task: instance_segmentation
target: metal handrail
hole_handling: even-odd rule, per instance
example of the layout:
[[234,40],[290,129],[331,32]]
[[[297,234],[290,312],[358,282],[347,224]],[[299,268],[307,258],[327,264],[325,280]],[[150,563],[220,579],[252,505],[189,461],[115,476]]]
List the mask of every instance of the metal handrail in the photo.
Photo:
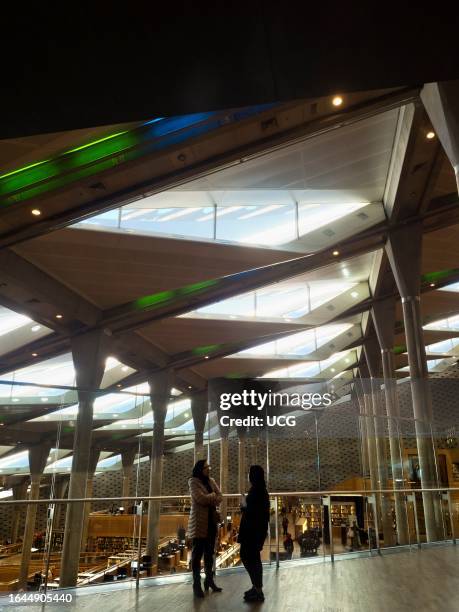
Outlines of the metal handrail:
[[[459,487],[438,487],[434,488],[407,488],[373,489],[335,490],[305,491],[269,492],[270,497],[290,497],[288,496],[303,497],[313,496],[317,497],[361,495],[378,494],[409,493],[440,492],[459,492]],[[30,500],[14,500],[0,501],[0,505],[43,504],[69,503],[96,502],[107,501],[111,502],[116,501],[157,501],[170,500],[191,499],[191,494],[183,494],[179,495],[155,496],[130,496],[86,498],[56,499],[58,498]],[[221,495],[226,498],[232,498],[240,496],[242,493],[230,493]]]

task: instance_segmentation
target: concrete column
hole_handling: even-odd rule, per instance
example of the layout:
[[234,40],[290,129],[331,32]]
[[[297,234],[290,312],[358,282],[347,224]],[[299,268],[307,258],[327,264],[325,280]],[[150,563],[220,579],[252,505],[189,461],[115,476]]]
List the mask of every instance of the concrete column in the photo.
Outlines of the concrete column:
[[[26,511],[20,506],[14,506],[11,527],[11,543],[14,544],[17,542],[18,538],[19,527],[21,512]],[[29,478],[24,478],[19,482],[12,485],[13,497],[14,500],[20,500],[26,499],[28,483]]]
[[246,459],[246,432],[241,429],[238,432],[238,437],[239,441],[238,446],[238,485],[239,491],[237,492],[244,493],[247,491],[249,485],[248,482]]
[[[376,337],[372,336],[365,341],[364,350],[369,369],[370,377],[371,396],[374,420],[378,483],[378,488],[387,490],[389,488],[388,481],[388,476],[386,444],[386,425],[387,419],[381,408],[380,393],[380,385],[377,381],[381,379],[381,371],[382,367],[379,348]],[[384,536],[384,542],[386,546],[392,546],[396,544],[391,513],[390,502],[388,498],[388,494],[379,494],[379,506],[381,510],[382,527]]]
[[[54,497],[58,499],[64,499],[69,483],[69,478],[65,476],[61,476],[57,481],[56,484]],[[65,507],[62,503],[60,504],[54,504],[54,513],[53,517],[52,528],[53,532],[59,529],[60,524],[61,520],[62,512]]]
[[381,350],[386,411],[388,418],[388,431],[395,505],[397,541],[401,545],[409,543],[409,538],[406,511],[406,506],[403,493],[397,493],[397,489],[404,489],[402,442],[398,419],[400,415],[397,395],[393,349],[394,343],[395,308],[395,297],[390,297],[382,301],[375,302],[372,308],[371,313],[379,344]]
[[195,432],[194,459],[194,464],[200,459],[206,458],[207,456],[204,445],[204,431],[208,405],[207,390],[193,395],[191,399],[191,408]]
[[[164,427],[171,390],[173,382],[173,372],[170,370],[166,370],[149,377],[149,382],[151,389],[151,401],[154,423],[151,452],[150,456],[151,460],[150,477],[149,496],[161,496],[162,485],[164,442]],[[158,557],[159,527],[161,501],[148,501],[148,523],[146,543],[146,554],[150,556],[153,564],[157,564]]]
[[[38,508],[38,504],[28,504],[27,507],[25,527],[23,538],[23,545],[22,549],[18,588],[21,589],[26,589],[29,571],[29,567],[34,534],[35,530],[36,516]],[[50,446],[43,444],[38,446],[32,447],[29,450],[30,484],[31,488],[29,496],[29,500],[39,500],[40,482],[50,450]]]
[[[386,250],[402,301],[405,332],[407,346],[417,445],[420,467],[422,488],[430,488],[439,486],[436,474],[434,448],[431,432],[432,418],[432,403],[430,387],[428,383],[428,373],[420,307],[421,256],[422,250],[422,224],[418,223],[391,231],[386,246]],[[424,512],[427,540],[434,541],[438,539],[440,531],[435,516],[435,495],[429,492],[423,492]]]
[[421,92],[421,99],[432,123],[434,130],[442,145],[454,169],[459,192],[459,80],[443,82],[425,84]]
[[[88,469],[88,473],[86,485],[85,497],[89,498],[93,498],[93,492],[94,476],[100,456],[100,449],[92,448],[90,454]],[[84,505],[84,511],[82,535],[81,546],[81,550],[86,551],[87,549],[88,539],[89,517],[91,509],[91,502],[86,502]]]
[[[123,498],[130,496],[130,488],[132,475],[132,471],[134,463],[138,448],[133,447],[122,451],[121,455],[122,459],[122,470],[123,474],[122,481],[122,494]],[[122,502],[128,505],[132,505],[132,502]]]
[[[220,427],[220,489],[222,493],[228,493],[228,453],[229,449],[228,444],[228,427]],[[226,526],[227,523],[227,498],[224,497],[220,505],[220,514]]]
[[[91,446],[93,418],[93,404],[105,370],[105,362],[108,355],[108,347],[109,338],[99,329],[71,339],[72,354],[74,363],[79,404],[74,439],[73,456],[68,495],[68,499],[77,499],[85,497]],[[84,502],[75,502],[67,505],[62,559],[59,583],[61,587],[71,587],[76,585],[79,567],[84,517]]]

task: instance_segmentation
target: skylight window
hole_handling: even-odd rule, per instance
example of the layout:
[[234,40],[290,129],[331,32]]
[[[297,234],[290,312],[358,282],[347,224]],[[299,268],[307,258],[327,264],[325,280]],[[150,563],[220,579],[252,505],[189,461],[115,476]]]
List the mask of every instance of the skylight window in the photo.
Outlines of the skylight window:
[[343,333],[352,327],[352,324],[337,324],[335,325],[328,325],[298,333],[270,342],[261,344],[232,355],[231,357],[256,356],[263,356],[270,357],[279,356],[303,357],[313,353],[333,338]]
[[440,288],[439,289],[440,291],[455,292],[459,292],[459,282],[456,282]]
[[233,297],[204,307],[192,312],[180,316],[187,318],[198,318],[203,315],[218,316],[267,318],[298,319],[304,316],[340,295],[350,290],[359,283],[344,281],[321,281],[307,282],[293,279],[252,292]]
[[22,327],[32,322],[30,318],[24,315],[18,314],[5,308],[0,307],[0,337]]
[[428,330],[446,330],[459,331],[459,313],[457,315],[450,317],[438,320],[423,326],[423,329]]

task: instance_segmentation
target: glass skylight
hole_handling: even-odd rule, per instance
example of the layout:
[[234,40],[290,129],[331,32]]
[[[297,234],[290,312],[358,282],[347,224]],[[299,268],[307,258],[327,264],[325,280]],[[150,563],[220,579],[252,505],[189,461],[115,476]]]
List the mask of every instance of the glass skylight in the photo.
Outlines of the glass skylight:
[[438,290],[442,291],[453,292],[459,292],[459,282],[456,282],[449,285],[439,288]]
[[0,337],[11,332],[32,322],[30,318],[24,315],[18,314],[3,307],[0,307]]
[[331,300],[355,287],[359,283],[343,281],[321,281],[307,282],[293,279],[235,297],[226,299],[204,307],[197,310],[180,316],[184,318],[197,318],[203,315],[232,317],[268,319],[279,318],[286,320],[290,319],[294,320],[303,317]]
[[258,345],[235,354],[229,357],[259,356],[272,357],[276,356],[293,357],[304,357],[316,351],[322,346],[334,338],[351,328],[353,324],[333,324],[324,326],[298,333],[270,342]]
[[16,469],[29,469],[29,451],[23,451],[13,455],[0,459],[0,471],[5,469],[9,470]]
[[[0,380],[10,380],[16,383],[29,383],[39,385],[50,385],[75,386],[75,373],[72,355],[68,353],[63,355],[41,361],[21,369],[1,375]],[[0,397],[15,396],[15,397],[52,396],[63,394],[66,390],[60,389],[17,386],[0,385]],[[112,384],[134,372],[132,368],[126,366],[113,357],[109,357],[106,361],[106,367],[101,387]]]
[[[152,428],[154,422],[152,410],[135,418],[118,420],[111,424],[98,428],[101,430],[120,429],[125,429]],[[169,423],[180,417],[182,422],[191,418],[191,401],[188,397],[183,399],[174,401],[168,404],[165,426],[167,428]]]
[[428,330],[446,330],[459,331],[459,314],[433,322],[423,326],[423,329]]
[[326,360],[296,364],[285,368],[276,369],[266,373],[260,378],[309,378],[320,377],[321,373],[330,368],[331,376],[344,370],[355,362],[356,356],[355,351],[343,351],[345,352],[336,353]]
[[438,353],[447,354],[453,351],[459,344],[459,338],[451,338],[434,343],[426,346],[426,353]]
[[0,306],[0,335],[1,339],[0,346],[0,355],[3,355],[33,341],[52,333],[52,330],[42,325],[38,324],[28,317]]
[[186,238],[212,240],[262,246],[278,246],[287,244],[302,236],[349,215],[359,209],[368,206],[369,202],[341,202],[320,201],[313,203],[300,200],[308,197],[298,190],[294,192],[283,190],[237,190],[220,193],[201,191],[179,191],[165,192],[172,197],[165,198],[165,194],[156,194],[125,206],[118,211],[110,211],[78,223],[75,227],[102,229],[116,229],[143,235],[161,235]]

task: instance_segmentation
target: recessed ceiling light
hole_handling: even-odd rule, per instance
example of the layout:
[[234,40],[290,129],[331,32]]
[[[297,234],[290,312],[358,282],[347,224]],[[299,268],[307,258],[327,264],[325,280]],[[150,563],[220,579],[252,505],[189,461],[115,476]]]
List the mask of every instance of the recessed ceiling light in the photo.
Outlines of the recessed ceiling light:
[[332,252],[333,256],[337,256],[339,255],[339,251],[337,250],[335,250]]
[[351,362],[350,361],[349,358],[346,358],[345,361],[347,363]]
[[190,385],[189,384],[188,389],[192,389],[192,386]]
[[336,371],[335,368],[331,368],[331,372],[334,373]]
[[126,425],[122,425],[122,428],[126,428],[128,426]]
[[430,287],[435,287],[435,283],[430,283]]
[[435,133],[433,131],[429,131],[428,133],[427,131],[426,138],[430,140],[434,138],[435,137]]
[[63,317],[63,315],[61,314],[57,314],[54,316],[58,319],[62,319]]
[[128,366],[124,366],[121,368],[123,372],[127,372],[128,370]]
[[35,216],[39,216],[41,215],[41,211],[38,209],[32,209],[31,214]]
[[115,385],[119,388],[120,388],[123,386],[120,384]]
[[31,328],[32,333],[33,332],[36,332],[40,330],[41,329],[41,325],[36,325]]
[[18,402],[21,401],[17,398],[13,398],[12,401],[14,402]]
[[205,359],[209,359],[209,356],[205,356]]
[[343,102],[343,98],[340,96],[335,96],[332,100],[332,104],[335,106],[340,106]]
[[39,355],[36,353],[32,353],[32,357],[36,357]]
[[350,293],[351,297],[356,298],[357,298],[359,294],[357,293],[359,292],[354,291]]
[[116,417],[120,416],[119,415],[118,413],[115,413],[111,416]]
[[234,315],[230,315],[230,319],[236,319],[238,318]]
[[47,402],[48,400],[48,398],[46,397],[42,397],[41,400],[43,402]]
[[186,417],[189,417],[189,413],[185,412],[187,413],[184,413],[185,418]]

